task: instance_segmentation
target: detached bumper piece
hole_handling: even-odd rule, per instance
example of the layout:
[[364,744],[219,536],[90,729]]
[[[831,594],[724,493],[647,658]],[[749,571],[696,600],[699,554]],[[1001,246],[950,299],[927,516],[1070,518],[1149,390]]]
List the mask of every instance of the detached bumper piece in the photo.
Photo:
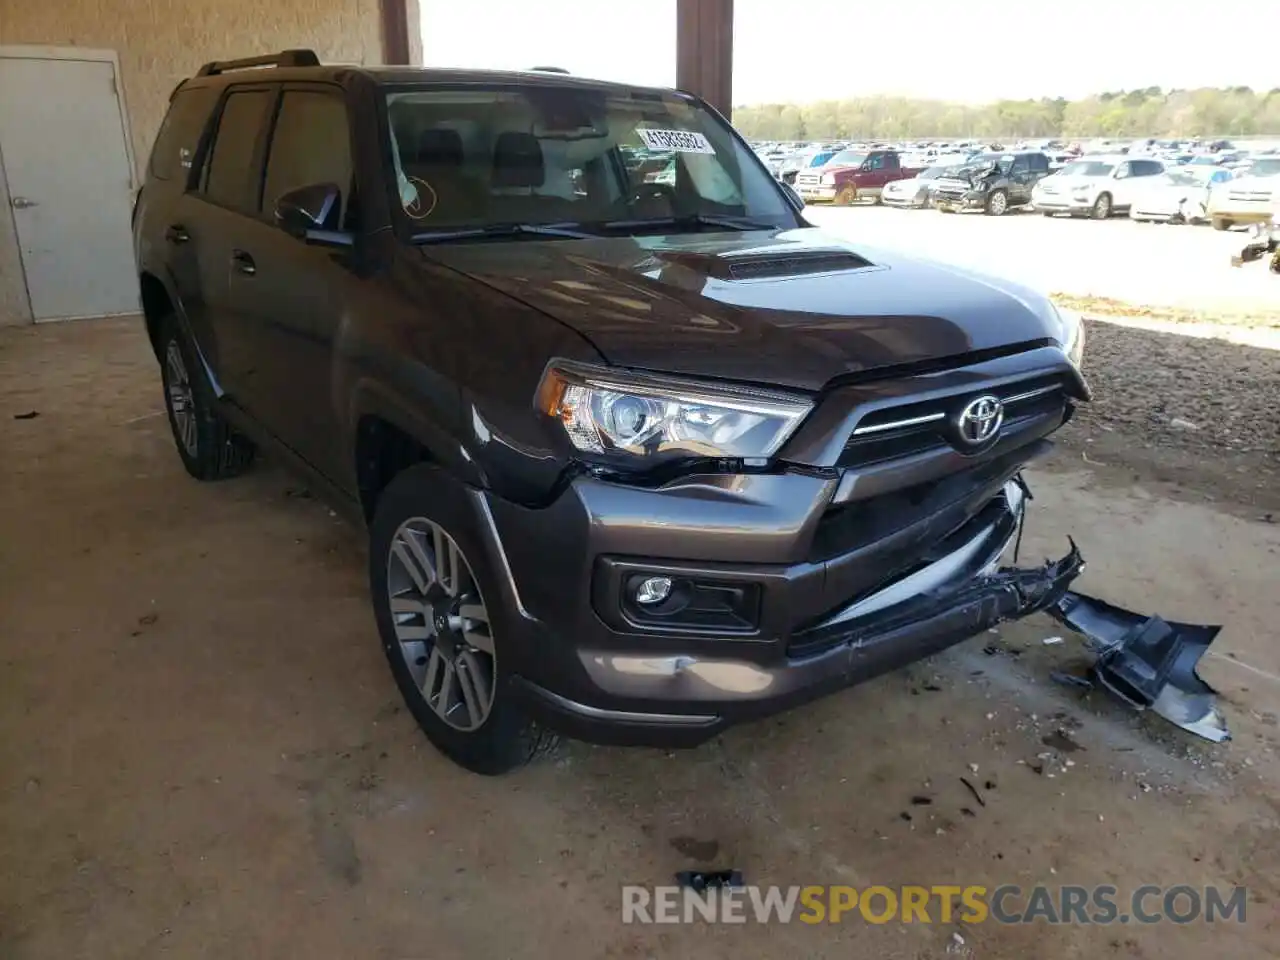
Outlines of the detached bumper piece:
[[1148,708],[1181,728],[1215,743],[1230,739],[1230,733],[1215,701],[1215,691],[1197,675],[1196,665],[1222,628],[1218,627],[1168,622],[1157,616],[1146,617],[1070,591],[1046,611],[1061,622],[1087,637],[1098,658],[1093,669],[1098,682],[1131,706],[1140,710]]

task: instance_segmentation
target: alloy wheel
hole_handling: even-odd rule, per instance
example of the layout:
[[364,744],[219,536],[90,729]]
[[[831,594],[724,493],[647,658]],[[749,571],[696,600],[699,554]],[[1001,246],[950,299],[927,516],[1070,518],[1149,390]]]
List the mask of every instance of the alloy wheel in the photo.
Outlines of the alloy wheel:
[[997,192],[990,198],[989,207],[991,214],[998,216],[1003,215],[1007,209],[1007,198],[1005,194],[1001,192]]
[[471,732],[483,725],[492,711],[496,684],[496,658],[489,615],[470,564],[454,539],[436,522],[416,516],[403,522],[393,536],[387,562],[387,599],[401,654],[420,695],[437,717],[458,731]]
[[178,341],[174,339],[169,342],[166,352],[166,391],[169,407],[181,442],[188,455],[195,457],[197,451],[198,437],[196,415],[194,407],[194,393]]

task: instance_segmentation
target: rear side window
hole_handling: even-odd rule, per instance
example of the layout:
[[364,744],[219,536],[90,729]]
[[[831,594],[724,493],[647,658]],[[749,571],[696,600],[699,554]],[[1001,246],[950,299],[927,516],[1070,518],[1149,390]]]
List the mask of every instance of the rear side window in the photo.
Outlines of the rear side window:
[[204,195],[212,202],[235,209],[249,210],[256,206],[256,197],[250,195],[250,186],[258,181],[254,164],[256,146],[274,94],[266,89],[230,93],[223,108],[205,176]]
[[335,222],[329,225],[330,230],[351,226],[343,216],[351,207],[353,169],[346,107],[340,95],[319,91],[289,90],[283,94],[268,156],[261,207],[270,214],[281,195],[297,188],[318,184],[335,184],[341,192],[341,209],[335,212]]
[[205,87],[178,91],[171,101],[169,109],[157,135],[149,162],[149,169],[152,176],[160,180],[185,179],[190,168],[202,134],[218,93],[217,89]]
[[1029,159],[1032,172],[1047,172],[1049,168],[1049,161],[1047,156],[1042,154],[1032,154]]

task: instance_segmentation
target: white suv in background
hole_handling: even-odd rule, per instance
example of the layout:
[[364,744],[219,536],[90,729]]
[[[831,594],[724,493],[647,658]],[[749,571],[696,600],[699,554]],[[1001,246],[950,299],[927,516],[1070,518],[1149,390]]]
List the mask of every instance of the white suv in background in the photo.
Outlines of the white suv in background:
[[1151,182],[1150,178],[1162,175],[1166,169],[1164,163],[1152,158],[1102,155],[1084,157],[1067,164],[1061,169],[1038,182],[1032,192],[1032,207],[1045,215],[1060,213],[1091,216],[1095,219],[1105,219],[1116,213],[1126,212],[1141,189]]

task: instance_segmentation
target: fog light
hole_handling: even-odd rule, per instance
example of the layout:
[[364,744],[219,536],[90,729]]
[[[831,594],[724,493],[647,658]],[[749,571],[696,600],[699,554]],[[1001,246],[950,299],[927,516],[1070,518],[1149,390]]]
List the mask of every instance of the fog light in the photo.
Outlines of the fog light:
[[637,603],[643,605],[651,605],[660,603],[666,600],[671,594],[673,583],[672,579],[668,577],[649,577],[640,582],[635,591],[634,598]]

